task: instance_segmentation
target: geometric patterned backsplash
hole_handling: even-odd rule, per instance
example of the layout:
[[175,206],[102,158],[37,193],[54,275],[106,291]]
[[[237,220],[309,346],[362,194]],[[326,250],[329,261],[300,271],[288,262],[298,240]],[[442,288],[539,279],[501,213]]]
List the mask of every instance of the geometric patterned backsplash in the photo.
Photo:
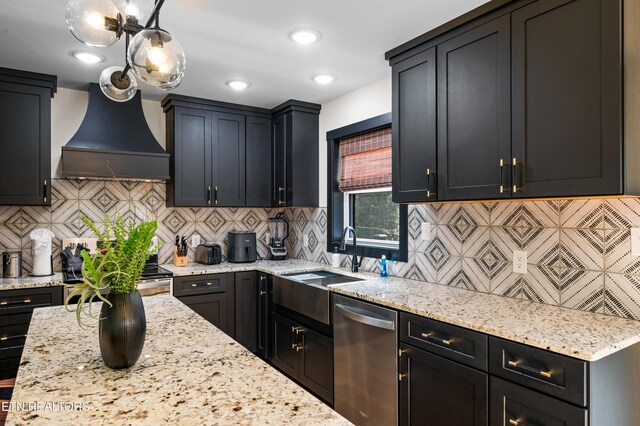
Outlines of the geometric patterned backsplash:
[[[391,268],[394,275],[505,296],[628,318],[640,319],[640,258],[630,254],[630,227],[640,227],[640,198],[561,200],[516,202],[413,205],[408,208],[409,258],[407,263],[398,263]],[[293,209],[308,211],[303,214],[295,212],[288,213],[297,218],[290,252],[296,257],[327,263],[331,261],[326,252],[326,209]],[[528,252],[528,274],[512,273],[512,254],[515,249]],[[431,222],[433,239],[427,242],[420,239],[421,222]],[[318,242],[302,248],[300,235],[311,232]],[[364,259],[362,270],[377,271],[378,259]],[[342,256],[342,265],[349,266],[348,256]]]
[[[640,258],[630,254],[630,227],[640,227],[640,198],[618,199],[604,199],[414,205],[408,208],[409,258],[407,263],[390,264],[390,273],[402,277],[517,298],[640,320]],[[165,244],[159,251],[161,263],[171,263],[175,235],[200,235],[203,241],[220,243],[226,253],[226,237],[229,231],[251,231],[257,234],[259,256],[267,256],[265,241],[269,218],[283,210],[290,224],[290,236],[287,242],[290,257],[330,264],[330,254],[326,252],[327,209],[296,208],[278,209],[243,208],[166,208],[165,184],[123,181],[73,180],[53,179],[52,184],[52,207],[26,207],[0,206],[0,250],[17,249],[23,252],[23,273],[28,274],[32,267],[32,251],[29,233],[36,228],[49,228],[55,234],[53,252],[55,269],[60,270],[59,257],[62,237],[93,237],[80,218],[83,213],[100,225],[106,213],[112,216],[118,213],[137,221],[152,218],[158,219],[158,236]],[[528,274],[513,274],[511,261],[513,250],[528,251]],[[421,241],[421,222],[432,223],[431,241]],[[361,270],[378,271],[378,259],[364,258]],[[342,266],[349,266],[349,257],[342,255]],[[302,244],[306,233],[309,244]],[[193,260],[193,248],[188,254]]]

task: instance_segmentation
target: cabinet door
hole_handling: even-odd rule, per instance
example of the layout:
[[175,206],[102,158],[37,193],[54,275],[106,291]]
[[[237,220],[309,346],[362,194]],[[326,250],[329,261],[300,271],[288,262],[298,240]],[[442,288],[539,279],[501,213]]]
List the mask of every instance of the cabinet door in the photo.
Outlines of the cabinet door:
[[223,113],[212,113],[212,131],[213,179],[214,192],[213,205],[218,206],[245,206],[245,117],[240,115]]
[[212,200],[209,188],[211,184],[211,160],[212,156],[211,145],[211,112],[188,108],[174,108],[174,171],[172,176],[174,189],[174,206],[206,206],[211,205]]
[[305,386],[318,396],[331,404],[333,403],[333,340],[315,331],[305,327],[299,334],[298,345],[303,347],[300,353],[300,362],[299,381]]
[[299,362],[298,350],[296,331],[299,329],[297,324],[278,314],[274,313],[272,324],[272,333],[273,348],[270,359],[273,365],[286,374],[295,379],[298,380]]
[[541,0],[517,10],[512,14],[513,142],[513,155],[518,162],[514,185],[518,187],[515,197],[541,197],[613,194],[623,192],[621,177],[621,55],[620,0]]
[[51,90],[10,83],[0,82],[0,129],[2,129],[0,139],[0,204],[41,205],[50,205],[51,169],[51,115],[50,106]]
[[267,359],[270,355],[270,341],[269,337],[271,314],[271,297],[271,287],[270,276],[259,272],[258,277],[258,292],[259,296],[258,301],[258,331],[257,354]]
[[491,425],[508,426],[540,425],[549,426],[584,426],[588,424],[588,413],[586,409],[582,409],[536,392],[500,379],[492,376],[491,383],[490,415]]
[[438,200],[459,200],[504,198],[511,196],[508,190],[509,170],[508,164],[511,154],[510,91],[510,19],[508,14],[438,45]]
[[209,322],[233,338],[235,333],[232,316],[233,310],[233,304],[228,302],[228,293],[216,293],[203,295],[179,297],[178,299]]
[[267,119],[247,117],[246,144],[246,205],[253,207],[267,207],[271,206],[272,190],[272,155],[271,132],[271,121]]
[[287,124],[287,114],[283,114],[274,118],[272,123],[273,131],[273,179],[272,202],[273,206],[281,207],[287,205],[287,200],[286,181],[287,177],[286,173],[287,165],[287,136],[288,131]]
[[392,166],[393,174],[392,185],[394,202],[410,202],[435,201],[436,167],[436,62],[435,47],[392,66],[393,68],[393,101],[393,123]]
[[400,412],[401,425],[460,426],[473,426],[488,425],[488,375],[452,361],[447,360],[436,355],[401,344],[400,349],[401,353]]
[[256,272],[241,272],[235,274],[235,337],[237,341],[253,353],[257,351],[258,318],[258,292]]

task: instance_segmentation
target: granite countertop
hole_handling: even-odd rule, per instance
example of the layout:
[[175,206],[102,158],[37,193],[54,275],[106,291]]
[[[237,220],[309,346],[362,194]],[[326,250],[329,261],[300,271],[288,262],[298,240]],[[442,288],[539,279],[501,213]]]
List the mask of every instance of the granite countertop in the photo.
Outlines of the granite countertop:
[[[253,271],[258,271],[274,275],[290,274],[291,273],[316,271],[320,270],[335,271],[339,273],[353,275],[350,271],[342,268],[335,269],[327,265],[309,261],[294,259],[286,259],[288,260],[277,261],[261,260],[251,263],[234,263],[224,262],[220,264],[214,265],[190,264],[184,267],[178,267],[172,264],[164,264],[160,266],[171,271],[176,276],[184,276],[232,272]],[[354,274],[360,276],[364,274]]]
[[147,322],[146,341],[140,361],[128,370],[112,370],[105,366],[100,356],[97,327],[84,330],[78,327],[74,313],[69,313],[62,307],[39,308],[34,311],[12,399],[16,403],[39,402],[88,402],[88,411],[18,411],[9,413],[7,425],[89,424],[93,425],[122,424],[150,425],[167,424],[195,425],[210,424],[253,424],[340,425],[351,424],[326,405],[244,348],[172,296],[164,295],[144,299]]
[[0,290],[12,290],[26,288],[33,288],[55,286],[59,286],[63,285],[63,280],[62,273],[58,272],[51,276],[39,277],[26,276],[18,278],[0,278]]

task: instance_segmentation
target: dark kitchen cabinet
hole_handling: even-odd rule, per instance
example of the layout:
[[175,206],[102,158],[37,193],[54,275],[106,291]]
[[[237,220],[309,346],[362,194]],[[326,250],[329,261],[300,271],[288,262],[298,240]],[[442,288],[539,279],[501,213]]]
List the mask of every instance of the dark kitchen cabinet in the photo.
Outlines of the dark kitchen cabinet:
[[[640,126],[636,125],[640,101],[635,89],[640,85],[635,59],[640,51],[636,42],[640,29],[637,20],[638,6],[633,2],[623,0],[513,0],[490,2],[386,53],[393,70],[394,201],[403,202],[622,195],[640,195],[640,172],[634,163],[640,154]],[[437,159],[435,164],[424,162],[425,152],[433,149],[428,124],[434,119],[425,95],[429,62],[436,62],[437,123],[435,127]],[[437,179],[425,173],[437,169]],[[436,59],[428,59],[435,48]],[[436,196],[431,188],[436,183]]]
[[393,87],[392,112],[393,120],[392,168],[393,172],[392,185],[393,202],[404,202],[435,201],[436,189],[436,143],[436,48],[431,48],[393,66],[392,83]]
[[210,112],[191,108],[176,107],[171,115],[167,115],[167,135],[173,135],[167,138],[168,145],[167,150],[172,153],[171,170],[171,178],[167,186],[167,200],[174,206],[198,206],[203,207],[209,205],[210,195],[212,161],[211,128],[212,117]]
[[0,142],[0,205],[51,205],[51,100],[57,88],[57,77],[43,74],[0,68],[0,127],[1,131]]
[[179,300],[212,324],[231,337],[235,338],[235,286],[233,273],[222,274],[202,275],[192,276],[174,277],[173,294]]
[[263,273],[258,272],[258,325],[257,348],[256,353],[263,358],[267,359],[270,357],[271,347],[270,339],[272,304],[272,297],[271,276]]
[[270,359],[273,365],[308,389],[322,399],[331,404],[333,403],[333,340],[329,337],[282,315],[274,312],[272,324],[273,336],[273,348]]
[[0,380],[15,378],[18,370],[22,353],[27,335],[32,313],[35,308],[61,305],[63,301],[63,287],[44,287],[42,288],[11,290],[0,290]]
[[514,197],[528,197],[617,194],[624,192],[622,176],[622,127],[621,2],[616,0],[546,0],[532,3],[512,13],[513,155],[517,162],[514,184],[516,188]]
[[473,369],[430,353],[400,343],[400,371],[401,377],[399,389],[400,393],[400,424],[405,425],[416,425],[427,424],[433,426],[488,426],[488,374]]
[[212,117],[212,177],[213,193],[211,202],[215,206],[245,206],[245,116],[236,114],[213,112]]
[[273,154],[273,174],[272,202],[274,206],[301,207],[317,207],[319,203],[319,147],[318,142],[320,105],[291,100],[276,107],[272,110],[273,118],[272,126]]
[[256,272],[251,271],[249,272],[240,272],[235,274],[235,339],[251,352],[256,353],[258,349],[259,318],[258,317],[258,282]]
[[[509,197],[509,161],[511,152],[510,103],[510,17],[506,15],[437,45],[438,79],[438,142],[437,146],[438,156],[438,200],[465,200]],[[426,121],[431,120],[430,115],[425,115]]]
[[272,203],[272,156],[271,131],[271,119],[248,117],[246,119],[246,205],[253,207],[270,207]]

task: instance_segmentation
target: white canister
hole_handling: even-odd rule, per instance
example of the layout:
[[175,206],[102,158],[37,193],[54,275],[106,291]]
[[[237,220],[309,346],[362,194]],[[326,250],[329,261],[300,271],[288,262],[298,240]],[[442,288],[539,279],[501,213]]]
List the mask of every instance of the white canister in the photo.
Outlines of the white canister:
[[331,258],[331,266],[335,268],[339,268],[341,263],[340,254],[338,253],[332,253]]
[[32,275],[37,276],[49,276],[53,274],[52,265],[52,239],[54,236],[53,232],[48,229],[40,228],[31,232],[30,236],[33,246],[33,264]]

